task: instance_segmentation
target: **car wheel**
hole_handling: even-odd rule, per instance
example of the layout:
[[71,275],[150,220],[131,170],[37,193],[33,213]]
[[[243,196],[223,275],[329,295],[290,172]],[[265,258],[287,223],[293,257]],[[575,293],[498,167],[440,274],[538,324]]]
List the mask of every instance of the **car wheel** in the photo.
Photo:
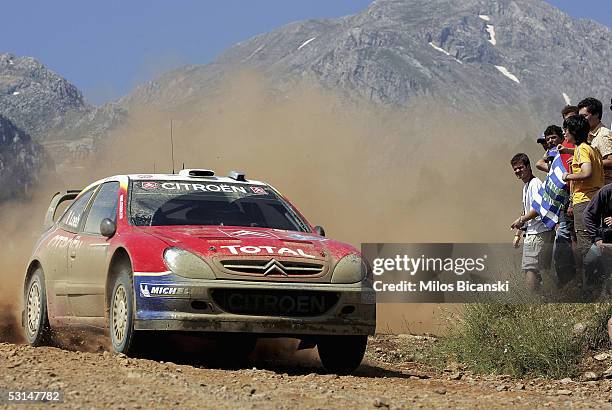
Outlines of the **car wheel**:
[[51,338],[51,331],[48,316],[46,290],[43,271],[42,268],[38,268],[32,275],[27,284],[25,291],[25,298],[24,323],[26,339],[30,345],[34,346],[49,345]]
[[320,359],[324,368],[331,373],[342,374],[347,374],[352,372],[358,368],[364,356],[367,343],[367,336],[363,335],[351,335],[349,336],[322,336],[318,341],[317,346]]
[[134,299],[135,299],[132,279],[131,270],[127,268],[122,268],[121,272],[115,277],[110,300],[109,315],[109,330],[112,348],[116,352],[134,356],[137,352],[137,331],[134,330]]

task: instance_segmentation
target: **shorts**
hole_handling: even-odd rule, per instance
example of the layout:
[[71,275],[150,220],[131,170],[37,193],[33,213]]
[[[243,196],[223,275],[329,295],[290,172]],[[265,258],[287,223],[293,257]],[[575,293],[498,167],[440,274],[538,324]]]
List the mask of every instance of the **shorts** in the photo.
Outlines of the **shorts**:
[[527,234],[525,238],[523,246],[522,265],[523,271],[528,271],[539,272],[550,268],[552,258],[552,254],[554,234],[554,230],[548,230],[537,234]]

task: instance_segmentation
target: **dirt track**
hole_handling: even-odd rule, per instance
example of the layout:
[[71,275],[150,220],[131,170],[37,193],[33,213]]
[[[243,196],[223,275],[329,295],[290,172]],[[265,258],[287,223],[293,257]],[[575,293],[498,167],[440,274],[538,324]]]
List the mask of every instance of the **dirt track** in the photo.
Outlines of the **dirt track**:
[[179,406],[183,408],[345,408],[409,408],[420,407],[499,408],[508,406],[525,407],[612,407],[612,380],[580,382],[541,380],[514,380],[507,377],[476,376],[457,369],[441,372],[433,371],[415,363],[408,356],[397,365],[398,345],[422,343],[424,338],[410,336],[388,337],[382,336],[370,341],[365,364],[352,376],[325,375],[315,364],[313,352],[302,354],[299,366],[281,359],[257,358],[246,368],[236,370],[204,367],[199,365],[127,358],[104,351],[99,353],[71,351],[48,347],[32,348],[28,346],[0,343],[0,388],[12,389],[63,390],[65,403],[56,405],[62,408],[154,408]]

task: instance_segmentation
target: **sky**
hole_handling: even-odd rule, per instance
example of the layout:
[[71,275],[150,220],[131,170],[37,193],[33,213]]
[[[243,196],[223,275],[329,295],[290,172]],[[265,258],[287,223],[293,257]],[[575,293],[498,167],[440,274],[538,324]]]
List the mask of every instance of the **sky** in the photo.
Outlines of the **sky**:
[[[99,104],[120,98],[138,85],[146,82],[169,70],[187,64],[204,64],[210,62],[224,50],[236,43],[294,21],[318,18],[333,18],[356,13],[367,7],[371,0],[310,0],[306,1],[268,0],[249,1],[245,0],[158,0],[136,1],[116,0],[94,1],[70,0],[24,0],[7,2],[2,7],[2,18],[0,22],[0,52],[8,52],[20,56],[32,56],[77,86],[91,103]],[[574,17],[593,19],[608,26],[612,26],[612,0],[546,0]]]

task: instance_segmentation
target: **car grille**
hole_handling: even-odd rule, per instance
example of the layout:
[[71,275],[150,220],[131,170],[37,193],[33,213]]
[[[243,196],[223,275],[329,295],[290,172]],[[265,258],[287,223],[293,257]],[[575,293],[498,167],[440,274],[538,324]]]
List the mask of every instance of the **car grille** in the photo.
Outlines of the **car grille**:
[[272,277],[289,277],[293,276],[308,277],[313,277],[318,276],[324,271],[324,265],[320,263],[285,261],[279,261],[275,259],[263,260],[251,260],[241,259],[239,260],[225,260],[221,261],[222,266],[227,270],[233,273],[244,275]]
[[339,295],[333,292],[311,291],[269,290],[246,289],[216,289],[211,291],[212,299],[223,311],[234,314],[243,315],[268,316],[280,316],[297,317],[318,316],[327,312],[339,301]]

